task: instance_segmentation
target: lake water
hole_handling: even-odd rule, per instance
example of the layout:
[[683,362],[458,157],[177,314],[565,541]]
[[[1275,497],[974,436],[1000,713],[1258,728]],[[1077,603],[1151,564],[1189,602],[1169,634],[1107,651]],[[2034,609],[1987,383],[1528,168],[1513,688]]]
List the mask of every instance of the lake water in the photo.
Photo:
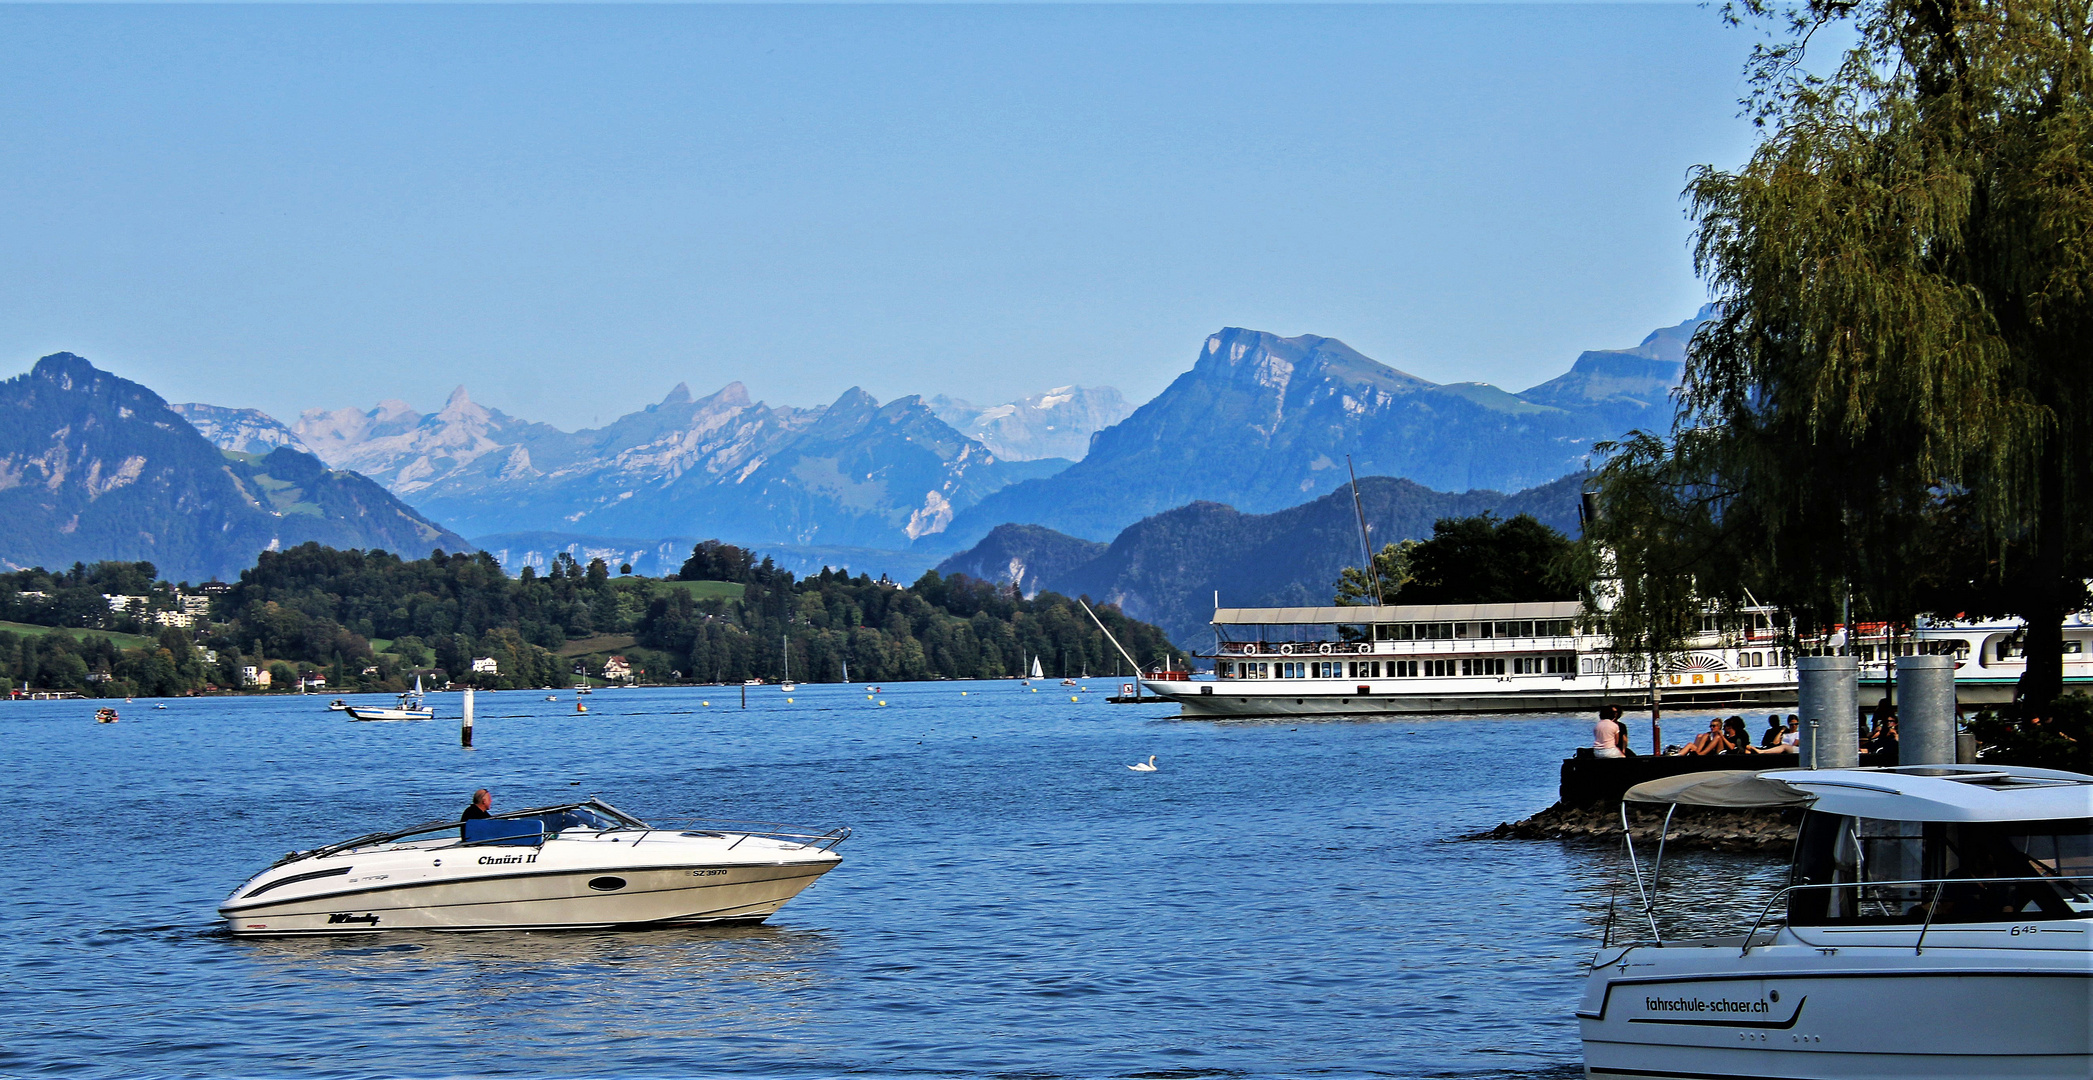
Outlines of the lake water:
[[[572,692],[480,694],[475,750],[457,747],[457,694],[431,696],[446,722],[360,725],[324,710],[324,697],[137,701],[116,725],[92,724],[92,702],[8,702],[0,757],[14,805],[0,863],[17,888],[0,929],[0,1073],[93,1076],[628,1076],[632,1075],[1128,1077],[1278,1076],[1569,1077],[1581,1072],[1573,1008],[1623,863],[1611,848],[1459,839],[1552,803],[1560,760],[1591,733],[1582,717],[1242,723],[1177,721],[1170,706],[1109,706],[1101,679],[1086,693],[1006,682],[800,688],[789,705],[777,688],[728,688],[601,691],[575,716]],[[218,931],[214,904],[282,852],[456,814],[478,786],[494,790],[499,811],[596,795],[642,817],[721,817],[854,827],[841,865],[759,928],[236,941]],[[1704,855],[1681,859],[1680,883],[1747,879],[1728,904],[1756,902],[1774,872],[1763,858]],[[1667,729],[1691,735],[1706,722],[1681,715]],[[1125,768],[1155,753],[1158,773]]]

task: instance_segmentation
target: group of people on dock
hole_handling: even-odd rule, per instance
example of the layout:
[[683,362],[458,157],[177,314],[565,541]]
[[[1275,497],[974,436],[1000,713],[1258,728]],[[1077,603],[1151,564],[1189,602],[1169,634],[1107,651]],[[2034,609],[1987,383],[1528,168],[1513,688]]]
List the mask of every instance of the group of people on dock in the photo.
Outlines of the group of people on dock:
[[[1800,753],[1800,718],[1791,712],[1784,720],[1777,714],[1768,714],[1766,730],[1755,744],[1751,738],[1742,715],[1710,719],[1708,729],[1686,745],[1665,747],[1664,756],[1708,756]],[[1896,761],[1898,737],[1895,708],[1886,701],[1875,709],[1872,719],[1864,710],[1861,725],[1860,749],[1891,765]],[[1594,726],[1593,755],[1605,759],[1638,756],[1629,743],[1628,732],[1620,706],[1602,705]]]
[[1673,756],[1705,756],[1755,754],[1793,754],[1799,752],[1800,725],[1798,715],[1789,714],[1784,725],[1778,714],[1769,714],[1767,728],[1760,742],[1754,744],[1748,734],[1746,722],[1740,714],[1724,719],[1717,718],[1709,720],[1709,728],[1687,745],[1668,748],[1666,753]]

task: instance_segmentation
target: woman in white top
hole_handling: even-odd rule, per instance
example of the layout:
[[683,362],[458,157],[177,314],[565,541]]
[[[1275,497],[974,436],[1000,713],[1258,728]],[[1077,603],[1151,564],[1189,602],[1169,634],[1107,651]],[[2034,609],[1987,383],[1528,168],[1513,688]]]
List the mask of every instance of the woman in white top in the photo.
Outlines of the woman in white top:
[[1620,714],[1614,706],[1604,706],[1600,711],[1594,726],[1594,737],[1593,748],[1594,756],[1604,758],[1620,758],[1625,757],[1622,735],[1623,731],[1616,718]]

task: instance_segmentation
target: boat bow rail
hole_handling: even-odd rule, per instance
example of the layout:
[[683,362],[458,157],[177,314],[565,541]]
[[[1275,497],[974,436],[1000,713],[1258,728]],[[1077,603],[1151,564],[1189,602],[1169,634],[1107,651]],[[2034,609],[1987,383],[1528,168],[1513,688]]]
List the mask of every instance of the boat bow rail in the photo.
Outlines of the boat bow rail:
[[672,819],[664,822],[661,831],[673,831],[692,836],[739,837],[728,850],[751,838],[765,838],[793,844],[813,850],[830,851],[849,838],[854,832],[849,826],[841,826],[818,832],[815,827],[766,822],[703,819]]

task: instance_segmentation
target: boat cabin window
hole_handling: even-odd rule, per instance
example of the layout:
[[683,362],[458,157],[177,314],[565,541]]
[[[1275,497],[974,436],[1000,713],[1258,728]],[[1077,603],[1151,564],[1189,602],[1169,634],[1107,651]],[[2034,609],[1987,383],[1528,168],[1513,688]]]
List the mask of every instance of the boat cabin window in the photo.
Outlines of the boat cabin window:
[[1790,884],[1806,887],[1790,892],[1789,921],[1797,926],[1990,922],[2093,917],[2093,818],[1987,823],[1908,822],[1843,816],[1812,811],[1805,813]]

